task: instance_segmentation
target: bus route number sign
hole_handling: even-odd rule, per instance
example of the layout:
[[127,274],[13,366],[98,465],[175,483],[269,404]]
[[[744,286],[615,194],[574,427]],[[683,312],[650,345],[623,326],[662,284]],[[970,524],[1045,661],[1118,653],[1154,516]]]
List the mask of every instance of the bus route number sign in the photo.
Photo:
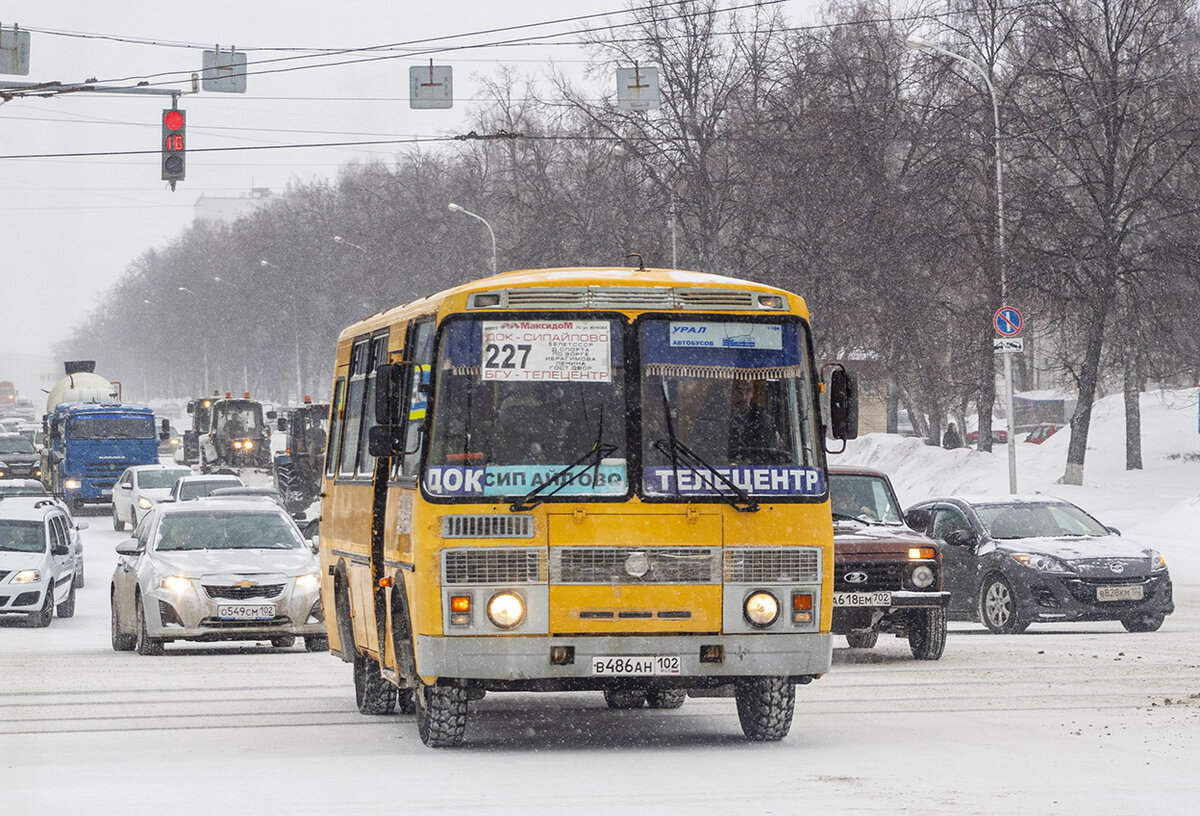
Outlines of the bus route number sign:
[[516,320],[512,321],[486,321],[482,323],[482,358],[480,363],[481,377],[484,381],[582,382],[611,382],[611,328],[608,321],[558,320],[554,321]]

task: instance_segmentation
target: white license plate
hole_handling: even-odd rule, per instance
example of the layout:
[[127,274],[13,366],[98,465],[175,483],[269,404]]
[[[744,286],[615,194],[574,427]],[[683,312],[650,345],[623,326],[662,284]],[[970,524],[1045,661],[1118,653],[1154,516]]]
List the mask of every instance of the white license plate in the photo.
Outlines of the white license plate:
[[113,492],[111,488],[104,488],[100,491],[102,495],[108,496],[112,495],[112,491]]
[[218,618],[225,620],[271,620],[275,615],[275,604],[219,604],[218,609]]
[[607,676],[681,675],[681,661],[679,656],[594,656],[592,660],[592,674]]
[[1131,601],[1142,600],[1144,597],[1144,586],[1140,585],[1127,585],[1123,586],[1105,586],[1096,588],[1097,601]]
[[833,596],[833,606],[846,608],[863,607],[890,606],[892,601],[891,591],[877,591],[875,592],[835,592]]

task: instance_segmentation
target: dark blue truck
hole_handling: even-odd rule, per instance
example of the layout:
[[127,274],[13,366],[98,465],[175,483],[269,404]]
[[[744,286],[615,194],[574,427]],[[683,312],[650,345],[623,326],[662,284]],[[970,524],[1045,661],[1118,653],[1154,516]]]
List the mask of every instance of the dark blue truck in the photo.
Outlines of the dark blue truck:
[[114,483],[128,466],[159,463],[158,450],[159,432],[152,409],[142,405],[115,403],[82,402],[59,404],[46,418],[46,440],[42,473],[43,482],[52,493],[59,494],[76,509],[86,503],[106,503],[111,501]]

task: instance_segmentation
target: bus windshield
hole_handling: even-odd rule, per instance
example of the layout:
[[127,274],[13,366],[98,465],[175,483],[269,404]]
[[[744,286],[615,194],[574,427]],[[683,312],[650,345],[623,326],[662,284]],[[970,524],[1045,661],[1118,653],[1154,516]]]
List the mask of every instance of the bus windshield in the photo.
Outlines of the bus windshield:
[[824,496],[825,488],[818,445],[819,438],[807,328],[798,321],[755,322],[690,316],[683,318],[651,318],[640,321],[642,444],[642,485],[646,497],[785,497]]
[[520,497],[549,482],[541,497],[596,496],[623,497],[629,492],[626,465],[626,404],[621,323],[617,320],[593,317],[586,319],[457,319],[445,324],[436,358],[438,395],[435,404],[424,489],[432,497]]

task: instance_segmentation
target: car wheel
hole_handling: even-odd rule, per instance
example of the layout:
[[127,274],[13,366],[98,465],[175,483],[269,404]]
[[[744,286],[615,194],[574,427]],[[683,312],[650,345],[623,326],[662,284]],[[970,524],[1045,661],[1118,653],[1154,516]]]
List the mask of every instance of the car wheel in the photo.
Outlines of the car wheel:
[[795,688],[788,677],[753,677],[738,682],[735,691],[736,706],[740,723],[745,737],[751,741],[779,741],[789,733],[794,711]]
[[112,523],[114,530],[119,532],[125,530],[125,522],[120,519],[114,503],[112,517]]
[[131,531],[137,528],[138,522],[137,512],[135,507],[131,506],[130,513],[130,522],[129,522]]
[[1022,632],[1027,628],[1028,622],[1024,620],[1011,586],[1007,580],[998,574],[992,574],[985,579],[981,586],[979,602],[981,620],[991,632],[999,634],[1014,634]]
[[30,615],[29,620],[30,625],[36,628],[44,628],[50,625],[54,613],[53,594],[53,587],[52,585],[47,588],[43,605],[39,611]]
[[135,636],[136,640],[135,646],[139,655],[146,656],[155,656],[162,655],[164,651],[163,640],[152,638],[148,635],[145,614],[142,601],[139,596],[136,605],[136,613],[137,631]]
[[464,737],[467,717],[467,689],[457,682],[443,685],[426,686],[422,684],[415,689],[417,726],[422,742],[429,747],[453,747],[461,744]]
[[128,652],[133,650],[136,644],[136,636],[123,633],[120,629],[118,614],[114,595],[110,595],[110,608],[111,612],[110,619],[111,638],[112,648],[116,651]]
[[874,647],[877,643],[879,632],[874,629],[868,632],[848,632],[846,635],[848,646],[852,648],[858,648],[869,649]]
[[277,636],[273,636],[270,640],[272,647],[277,648],[289,648],[295,645],[297,638],[295,635],[279,635]]
[[947,632],[947,621],[945,609],[923,609],[914,611],[908,625],[908,637],[910,648],[914,657],[919,660],[939,660],[944,651]]
[[397,688],[381,676],[378,662],[369,657],[359,656],[353,662],[353,672],[357,707],[361,713],[371,715],[385,715],[393,713],[397,698]]
[[651,689],[646,692],[645,696],[648,707],[652,709],[678,709],[686,702],[687,693],[686,689]]
[[77,589],[84,588],[85,584],[84,566],[83,565],[82,560],[79,560],[75,576],[73,582],[73,586]]
[[1162,613],[1146,613],[1122,619],[1121,622],[1124,628],[1130,632],[1153,632],[1158,630],[1164,622],[1166,616]]
[[304,636],[304,646],[307,652],[327,652],[329,648],[328,636]]
[[647,703],[647,692],[643,690],[604,690],[604,696],[605,702],[610,709],[629,709],[640,708]]
[[59,618],[71,618],[75,615],[76,597],[76,589],[73,581],[66,599],[56,607],[56,613]]

